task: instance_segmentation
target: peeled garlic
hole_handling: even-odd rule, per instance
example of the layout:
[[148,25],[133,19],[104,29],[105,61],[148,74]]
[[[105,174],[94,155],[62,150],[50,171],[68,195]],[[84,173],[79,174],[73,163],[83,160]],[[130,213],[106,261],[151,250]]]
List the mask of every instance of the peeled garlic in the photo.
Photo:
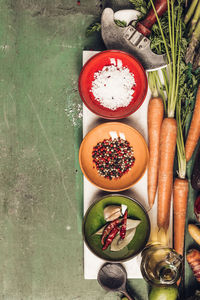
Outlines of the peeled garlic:
[[127,208],[127,205],[123,204],[121,206],[121,212],[123,216]]
[[104,208],[104,219],[107,221],[112,221],[120,217],[121,215],[121,206],[114,205],[110,205]]

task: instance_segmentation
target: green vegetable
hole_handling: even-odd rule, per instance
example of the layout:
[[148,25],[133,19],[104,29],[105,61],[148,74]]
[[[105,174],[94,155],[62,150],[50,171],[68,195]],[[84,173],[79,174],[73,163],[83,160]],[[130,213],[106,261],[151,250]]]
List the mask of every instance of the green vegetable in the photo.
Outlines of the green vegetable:
[[[95,32],[100,32],[101,30],[101,24],[100,22],[97,22],[90,24],[86,30],[86,36],[88,36]],[[118,20],[114,20],[115,24],[120,27],[126,27],[127,25],[128,24],[124,21]]]
[[193,15],[195,10],[198,3],[198,0],[193,0],[188,10],[186,16],[185,14],[185,18],[184,21],[186,25],[190,20],[192,16]]
[[191,34],[194,30],[196,26],[198,21],[199,21],[200,15],[200,1],[198,1],[195,11],[194,10],[194,15],[192,19],[190,28],[190,32]]
[[186,57],[185,59],[186,63],[193,63],[194,58],[196,54],[195,52],[196,48],[198,48],[200,37],[200,19],[199,19],[197,24],[193,32],[192,31],[192,36],[189,44],[187,50]]
[[88,36],[93,33],[95,32],[99,32],[101,29],[101,24],[98,22],[94,22],[96,23],[93,23],[90,25],[89,26],[86,30],[86,36]]
[[189,64],[187,63],[195,64],[194,69],[198,67],[200,64],[200,53],[199,55],[200,49],[199,50],[200,42],[200,0],[194,0],[190,2],[190,5],[185,17],[184,21],[187,26],[188,35],[188,39],[190,39],[187,49],[186,55],[185,58],[186,63]]
[[167,95],[167,115],[170,119],[174,117],[177,100],[179,84],[180,66],[181,55],[182,33],[182,20],[181,18],[183,10],[182,7],[182,2],[178,0],[178,4],[175,6],[173,2],[167,1],[168,5],[168,34],[166,39],[166,32],[164,33],[160,19],[157,14],[153,1],[154,0],[150,0],[153,8],[156,15],[161,37],[162,38],[166,53],[168,62],[169,79],[169,83],[167,87],[168,94]]
[[164,109],[166,112],[166,105],[165,96],[164,91],[165,93],[165,87],[161,82],[160,76],[158,72],[159,71],[150,71],[152,72],[148,72],[148,79],[149,87],[151,91],[152,96],[155,97],[156,97],[160,96],[163,100],[164,105]]
[[176,286],[162,287],[158,287],[154,286],[154,288],[153,286],[149,295],[149,300],[176,300],[178,296],[178,288]]
[[124,21],[118,20],[114,20],[115,24],[120,27],[126,27],[127,25],[128,24]]
[[143,0],[129,0],[129,2],[133,4],[134,9],[140,12],[141,12],[141,13],[143,16],[146,15],[151,5],[151,3],[147,1]]
[[186,123],[193,110],[196,92],[198,83],[197,78],[197,74],[195,75],[192,71],[192,66],[183,64],[180,69],[180,84],[179,88],[178,99],[176,107],[176,116],[178,128],[177,139],[177,149],[178,167],[178,171],[177,171],[179,178],[186,178],[186,168],[185,147],[185,143],[184,138],[186,135]]
[[[186,32],[186,28],[183,19],[183,4],[181,0],[179,0],[176,5],[174,5],[168,1],[168,17],[169,23],[167,20],[163,19],[168,25],[168,32],[166,29],[161,23],[161,19],[158,17],[158,24],[166,51],[169,64],[168,70],[164,69],[162,71],[165,87],[164,88],[156,75],[155,79],[159,93],[165,101],[165,111],[167,109],[167,113],[168,117],[176,116],[178,130],[177,137],[177,147],[178,169],[178,174],[179,178],[185,178],[186,174],[186,165],[184,139],[185,133],[184,131],[187,120],[192,111],[197,87],[197,73],[195,74],[192,70],[192,66],[185,63],[185,55],[187,47]],[[166,96],[164,97],[164,92],[165,90]]]

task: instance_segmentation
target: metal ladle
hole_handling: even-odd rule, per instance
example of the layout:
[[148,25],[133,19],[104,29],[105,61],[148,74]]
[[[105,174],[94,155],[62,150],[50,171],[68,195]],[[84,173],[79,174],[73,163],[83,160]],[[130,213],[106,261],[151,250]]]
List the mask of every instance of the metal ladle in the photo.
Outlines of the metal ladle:
[[101,268],[98,273],[97,279],[100,285],[105,289],[111,291],[117,291],[122,293],[130,300],[134,300],[128,293],[126,287],[127,274],[126,271],[122,265],[118,263],[105,263]]

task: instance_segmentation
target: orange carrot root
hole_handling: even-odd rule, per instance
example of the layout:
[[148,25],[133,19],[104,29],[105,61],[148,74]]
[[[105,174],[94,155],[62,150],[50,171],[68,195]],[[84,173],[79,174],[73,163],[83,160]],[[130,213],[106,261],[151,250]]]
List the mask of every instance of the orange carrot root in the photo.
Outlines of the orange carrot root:
[[188,183],[187,179],[184,179],[176,178],[174,182],[173,191],[173,206],[174,226],[174,232],[173,230],[174,238],[174,248],[176,252],[182,255],[183,255],[184,251],[184,247],[185,227],[186,217],[187,205],[188,187]]
[[157,219],[157,223],[158,227],[167,230],[169,226],[170,206],[171,200],[171,196],[173,180],[173,167],[175,151],[176,146],[177,128],[177,124],[175,118],[164,118],[161,128],[160,143],[159,171],[158,180],[158,200]]
[[186,159],[187,163],[191,158],[193,153],[199,139],[200,135],[200,86],[199,84],[197,92],[195,105],[191,123],[186,141],[185,147]]
[[152,208],[153,204],[154,204],[157,187],[158,177],[158,172],[159,154],[159,150],[160,134],[162,122],[163,121],[164,109],[163,100],[160,98],[155,97],[151,99],[150,100],[148,107],[148,132],[149,152],[149,156],[148,177],[148,199],[150,208]]

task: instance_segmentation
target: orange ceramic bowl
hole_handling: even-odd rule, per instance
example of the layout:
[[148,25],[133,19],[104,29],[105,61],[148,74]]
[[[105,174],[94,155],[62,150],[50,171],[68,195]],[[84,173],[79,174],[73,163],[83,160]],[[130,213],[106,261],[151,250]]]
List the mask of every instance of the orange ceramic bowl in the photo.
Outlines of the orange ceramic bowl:
[[[137,130],[130,126],[123,123],[117,122],[107,122],[109,123],[104,123],[98,126],[93,129],[86,135],[81,144],[79,152],[79,161],[81,169],[86,178],[93,184],[99,188],[106,191],[115,192],[126,190],[138,182],[141,178],[145,172],[147,167],[149,156],[148,148],[146,143],[143,137]],[[93,147],[97,145],[97,143],[101,142],[105,139],[111,138],[111,132],[116,132],[119,137],[123,133],[126,139],[130,144],[133,149],[135,160],[134,164],[130,170],[119,178],[112,178],[111,180],[100,175],[97,170],[94,162],[92,156]]]

